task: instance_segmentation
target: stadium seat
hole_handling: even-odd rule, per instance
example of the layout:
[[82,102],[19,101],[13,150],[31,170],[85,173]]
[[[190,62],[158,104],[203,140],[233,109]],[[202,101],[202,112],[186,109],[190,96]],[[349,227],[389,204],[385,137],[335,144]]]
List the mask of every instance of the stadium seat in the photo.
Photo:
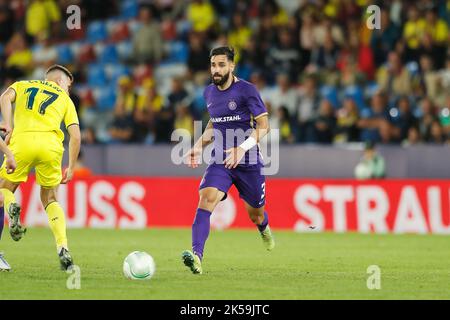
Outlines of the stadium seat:
[[103,86],[107,84],[107,79],[106,75],[104,71],[104,67],[102,65],[98,64],[92,64],[88,66],[87,79],[89,85],[92,86]]
[[113,109],[115,104],[116,98],[116,93],[115,86],[105,86],[103,87],[98,87],[94,89],[94,97],[96,102],[96,106],[99,111],[108,111]]
[[169,55],[168,53],[168,58],[163,61],[163,63],[186,63],[188,59],[189,50],[187,44],[183,42],[179,41],[175,41],[177,42],[172,42],[168,43],[167,48]]
[[129,30],[128,25],[126,22],[120,21],[116,21],[112,20],[107,23],[107,26],[109,34],[109,38],[114,42],[122,41],[130,38],[130,34]]
[[58,54],[58,63],[64,64],[68,64],[73,62],[74,60],[74,55],[71,49],[70,45],[66,44],[61,44],[56,47]]
[[119,61],[119,55],[116,49],[116,46],[112,44],[107,44],[109,45],[104,46],[101,52],[98,56],[98,59],[100,63],[118,63]]
[[95,52],[93,46],[89,44],[82,44],[78,49],[71,47],[72,50],[77,50],[78,52],[76,58],[79,62],[84,63],[89,63],[95,60],[96,58]]
[[122,2],[121,6],[121,10],[120,10],[122,18],[129,19],[136,17],[138,13],[139,5],[138,7],[138,2],[134,0],[126,0]]
[[132,56],[133,52],[133,45],[131,41],[123,41],[117,44],[116,45],[116,49],[118,53],[119,59],[123,61],[129,60]]
[[337,89],[333,86],[325,85],[320,88],[320,95],[324,98],[330,101],[334,108],[339,108],[340,106]]
[[97,42],[106,40],[108,37],[108,33],[106,23],[102,21],[94,21],[89,24],[87,31],[87,40],[91,43],[95,43]]
[[105,71],[109,80],[110,85],[111,84],[116,84],[118,79],[122,76],[127,75],[129,76],[131,73],[130,69],[124,65],[120,64],[110,64],[112,65],[105,66]]

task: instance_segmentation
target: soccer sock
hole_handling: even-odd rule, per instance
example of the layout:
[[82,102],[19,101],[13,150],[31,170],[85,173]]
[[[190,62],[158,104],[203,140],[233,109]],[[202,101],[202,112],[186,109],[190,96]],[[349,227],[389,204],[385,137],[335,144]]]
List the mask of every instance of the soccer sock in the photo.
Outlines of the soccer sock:
[[257,229],[258,227],[259,232],[263,232],[266,228],[268,224],[268,216],[267,212],[264,212],[264,219],[262,223],[261,224],[257,224]]
[[1,240],[2,233],[4,226],[4,207],[0,207],[0,238]]
[[13,193],[9,190],[4,188],[3,187],[0,191],[3,194],[4,198],[4,208],[6,208],[6,210],[9,210],[9,207],[11,203],[15,203],[16,201],[16,200]]
[[192,228],[192,247],[194,254],[198,255],[202,260],[205,243],[209,235],[210,229],[210,220],[211,212],[203,209],[198,208],[196,214]]
[[65,217],[64,212],[59,203],[55,201],[47,205],[46,210],[48,216],[48,220],[50,228],[54,236],[57,248],[58,254],[62,247],[68,249],[67,245],[66,226]]

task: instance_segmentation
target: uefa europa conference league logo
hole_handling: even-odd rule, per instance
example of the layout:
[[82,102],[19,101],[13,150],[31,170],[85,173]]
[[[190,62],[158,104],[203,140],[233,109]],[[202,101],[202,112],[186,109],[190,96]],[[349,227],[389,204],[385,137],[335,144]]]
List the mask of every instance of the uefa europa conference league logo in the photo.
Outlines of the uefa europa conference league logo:
[[[279,167],[279,129],[271,129],[269,133],[259,143],[259,152],[256,146],[247,151],[248,156],[244,157],[240,163],[253,164],[258,164],[258,157],[262,158],[264,165],[262,169],[262,174],[267,175],[274,175],[278,173]],[[214,141],[205,147],[204,146],[203,155],[199,157],[199,164],[206,163],[210,163],[212,150],[215,150],[214,162],[218,164],[223,164],[225,159],[225,155],[223,151],[223,146],[225,145],[230,147],[239,145],[244,142],[254,129],[250,129],[245,131],[241,129],[227,129],[224,137],[222,131],[213,129],[214,135]],[[178,142],[172,147],[171,158],[173,164],[180,165],[187,160],[183,158],[192,147],[192,140],[194,143],[202,136],[202,121],[194,121],[194,138],[187,129],[177,129],[172,132],[171,139],[172,142]],[[233,109],[233,104],[228,106]],[[216,119],[219,123],[221,119]]]

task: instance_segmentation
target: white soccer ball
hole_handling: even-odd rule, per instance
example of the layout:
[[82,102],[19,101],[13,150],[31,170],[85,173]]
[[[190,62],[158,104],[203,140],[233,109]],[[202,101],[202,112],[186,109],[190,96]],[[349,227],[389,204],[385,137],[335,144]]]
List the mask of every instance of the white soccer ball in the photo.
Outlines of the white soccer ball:
[[154,260],[151,255],[145,252],[139,251],[134,251],[127,256],[124,260],[123,267],[123,272],[126,278],[133,280],[147,280],[151,279],[154,274],[156,270],[156,266]]

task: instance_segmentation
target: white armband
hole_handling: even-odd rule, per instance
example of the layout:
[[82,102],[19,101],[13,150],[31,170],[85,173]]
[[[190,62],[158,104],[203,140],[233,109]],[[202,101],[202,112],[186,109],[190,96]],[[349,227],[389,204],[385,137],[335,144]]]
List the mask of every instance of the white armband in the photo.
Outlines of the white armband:
[[241,144],[240,143],[240,147],[246,151],[247,151],[255,146],[257,143],[256,139],[250,136]]

